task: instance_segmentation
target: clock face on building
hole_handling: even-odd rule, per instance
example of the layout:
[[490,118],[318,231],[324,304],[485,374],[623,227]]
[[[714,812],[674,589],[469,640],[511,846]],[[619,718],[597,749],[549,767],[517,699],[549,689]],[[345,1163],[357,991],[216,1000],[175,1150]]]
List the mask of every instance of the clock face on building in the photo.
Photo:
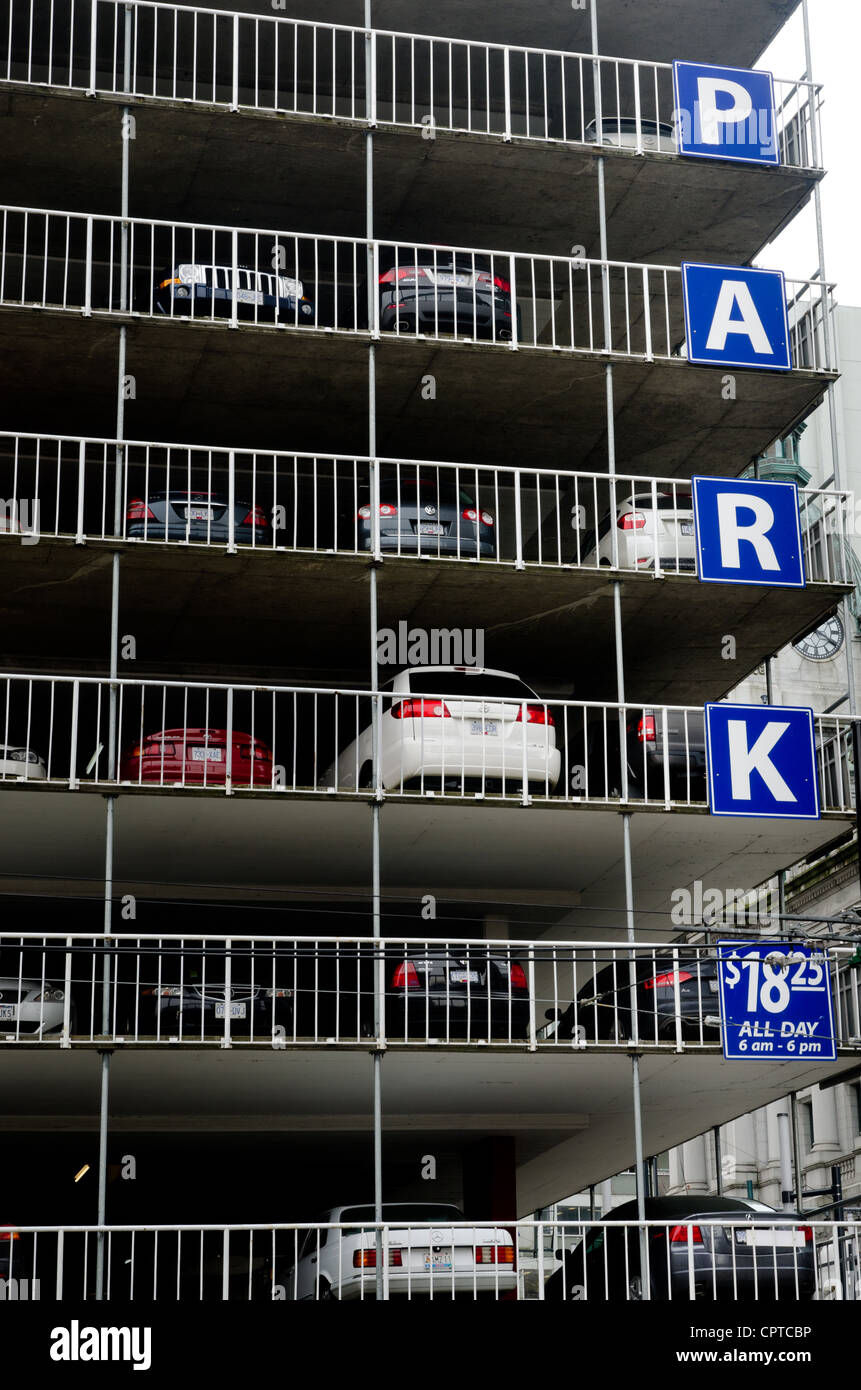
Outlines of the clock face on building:
[[833,616],[818,628],[793,644],[794,649],[807,659],[817,661],[827,660],[835,656],[841,650],[844,640],[844,629],[841,621],[837,616]]

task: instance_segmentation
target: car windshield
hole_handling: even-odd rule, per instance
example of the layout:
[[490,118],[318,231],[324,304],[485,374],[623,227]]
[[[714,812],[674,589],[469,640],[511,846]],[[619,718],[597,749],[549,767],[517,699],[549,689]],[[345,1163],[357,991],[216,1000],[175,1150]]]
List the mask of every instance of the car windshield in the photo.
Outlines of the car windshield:
[[417,694],[436,694],[451,697],[502,698],[536,700],[536,695],[527,685],[515,677],[482,672],[472,674],[466,671],[439,671],[425,674],[413,672],[409,674],[409,690]]

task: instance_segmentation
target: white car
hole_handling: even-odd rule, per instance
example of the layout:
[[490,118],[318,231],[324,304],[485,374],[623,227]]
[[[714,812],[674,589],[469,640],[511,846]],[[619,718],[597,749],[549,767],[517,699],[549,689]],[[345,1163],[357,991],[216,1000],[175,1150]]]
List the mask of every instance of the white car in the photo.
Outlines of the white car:
[[[634,116],[604,115],[601,124],[603,141],[598,140],[598,124],[595,118],[586,126],[585,137],[587,142],[608,144],[618,148],[637,149],[637,122]],[[641,148],[645,151],[677,154],[677,145],[674,127],[670,124],[649,119],[640,119]]]
[[654,571],[657,555],[662,570],[675,573],[692,573],[696,571],[696,545],[692,494],[680,487],[668,489],[633,494],[619,503],[614,512],[608,512],[599,524],[595,539],[585,552],[581,564],[586,565],[613,565],[613,524],[618,545],[618,567],[630,570]]
[[42,780],[46,779],[47,773],[45,762],[38,754],[23,746],[12,743],[0,743],[0,779],[19,779]]
[[[430,1203],[383,1204],[382,1217],[388,1228],[385,1233],[387,1295],[447,1298],[456,1295],[468,1298],[483,1294],[494,1297],[517,1290],[516,1253],[511,1233],[504,1229],[452,1225],[465,1219],[456,1206]],[[365,1223],[374,1221],[374,1205],[338,1207],[323,1214],[320,1224],[343,1223],[343,1229],[311,1229],[304,1234],[296,1263],[276,1278],[288,1300],[374,1299],[376,1288],[376,1230]]]
[[[61,1031],[63,1026],[65,999],[64,987],[45,980],[22,978],[15,976],[0,976],[0,1038],[9,1035],[31,1038],[40,1038],[46,1034]],[[75,1032],[75,1008],[72,1002],[70,1013],[70,1031]]]
[[[417,788],[423,791],[438,788],[458,794],[468,790],[512,792],[522,787],[525,772],[527,785],[539,793],[550,794],[558,782],[561,764],[552,714],[531,688],[511,673],[478,667],[428,666],[405,669],[385,687],[380,723],[380,758],[382,786],[387,790]],[[321,782],[324,787],[353,790],[373,785],[372,728],[370,721],[358,738],[342,751]]]

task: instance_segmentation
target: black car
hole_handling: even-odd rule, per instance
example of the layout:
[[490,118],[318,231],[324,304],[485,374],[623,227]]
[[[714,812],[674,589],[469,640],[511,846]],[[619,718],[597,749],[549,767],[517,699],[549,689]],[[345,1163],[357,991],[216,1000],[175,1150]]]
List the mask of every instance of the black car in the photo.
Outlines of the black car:
[[[231,502],[226,495],[201,491],[172,490],[168,492],[154,492],[143,498],[135,497],[129,500],[126,511],[126,535],[129,539],[199,541],[210,543],[226,543],[230,541],[229,511]],[[237,544],[256,545],[272,545],[272,531],[268,518],[260,506],[241,501],[233,501],[233,539]]]
[[385,1027],[387,1039],[432,1037],[442,1039],[525,1038],[528,1032],[530,1005],[528,981],[522,965],[513,959],[471,946],[432,947],[408,956],[386,949]]
[[169,316],[216,317],[231,316],[235,306],[237,317],[256,322],[274,322],[296,326],[306,325],[314,322],[314,306],[305,296],[302,281],[282,273],[259,271],[249,266],[238,266],[235,273],[230,265],[216,265],[198,262],[177,264],[160,272],[152,292],[152,307],[155,312]]
[[228,1017],[230,1036],[270,1043],[274,1037],[293,1037],[293,989],[288,985],[272,984],[263,968],[260,983],[235,979],[227,986],[222,974],[210,965],[207,970],[186,967],[181,978],[179,970],[166,972],[160,982],[142,987],[136,1000],[126,994],[118,1018],[127,1037],[166,1039],[176,1037],[190,1041],[224,1037]]
[[[717,1042],[720,1036],[718,968],[716,959],[684,955],[680,950],[678,961],[669,956],[643,958],[640,953],[635,965],[638,1038],[653,1043],[676,1035],[676,990],[681,1033],[687,1040]],[[618,959],[601,969],[592,980],[578,992],[577,999],[563,1012],[548,1010],[545,1017],[558,1023],[554,1035],[562,1041],[585,1036],[585,1041],[620,1040],[632,1037],[629,964],[621,950]]]
[[380,308],[380,328],[382,332],[445,334],[503,341],[512,340],[514,307],[508,277],[508,258],[454,250],[403,246],[381,248],[379,282]]
[[592,797],[618,798],[623,792],[621,744],[624,750],[628,797],[661,800],[667,791],[672,798],[707,802],[707,773],[704,716],[701,712],[667,709],[665,727],[663,711],[647,708],[625,711],[623,730],[616,712],[610,710],[587,722],[585,735],[579,732],[572,741],[569,761],[583,768],[582,788]]
[[[493,514],[479,504],[472,494],[449,477],[440,477],[431,471],[417,477],[414,473],[399,479],[384,479],[380,485],[380,546],[383,551],[413,555],[475,557],[495,557],[496,547]],[[356,515],[356,542],[358,550],[370,550],[372,546],[372,508],[369,500],[364,500]]]
[[641,1259],[640,1232],[637,1226],[620,1227],[615,1223],[638,1220],[637,1201],[625,1202],[601,1222],[587,1229],[580,1244],[556,1253],[563,1265],[545,1281],[546,1301],[629,1301],[642,1299],[647,1286],[650,1299],[683,1302],[693,1299],[712,1301],[802,1301],[812,1298],[816,1288],[814,1233],[799,1214],[781,1212],[755,1201],[708,1195],[646,1198],[645,1220],[661,1224],[646,1228],[645,1270]]

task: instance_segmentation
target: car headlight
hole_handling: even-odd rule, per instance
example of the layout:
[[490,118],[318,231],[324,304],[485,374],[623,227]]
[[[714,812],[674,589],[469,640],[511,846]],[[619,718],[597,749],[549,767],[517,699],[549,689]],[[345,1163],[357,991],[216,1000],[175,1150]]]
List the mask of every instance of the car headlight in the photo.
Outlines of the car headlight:
[[190,293],[187,287],[180,285],[175,292],[175,298],[188,298]]
[[36,995],[33,1002],[58,1003],[63,1002],[65,998],[65,993],[62,988],[49,986]]
[[34,753],[25,749],[8,750],[7,755],[10,760],[34,763],[38,763],[38,756]]
[[184,264],[177,267],[177,276],[182,284],[187,285],[198,283],[201,284],[206,283],[206,267],[201,264]]
[[293,992],[291,989],[269,988],[264,991],[266,998],[292,998]]

